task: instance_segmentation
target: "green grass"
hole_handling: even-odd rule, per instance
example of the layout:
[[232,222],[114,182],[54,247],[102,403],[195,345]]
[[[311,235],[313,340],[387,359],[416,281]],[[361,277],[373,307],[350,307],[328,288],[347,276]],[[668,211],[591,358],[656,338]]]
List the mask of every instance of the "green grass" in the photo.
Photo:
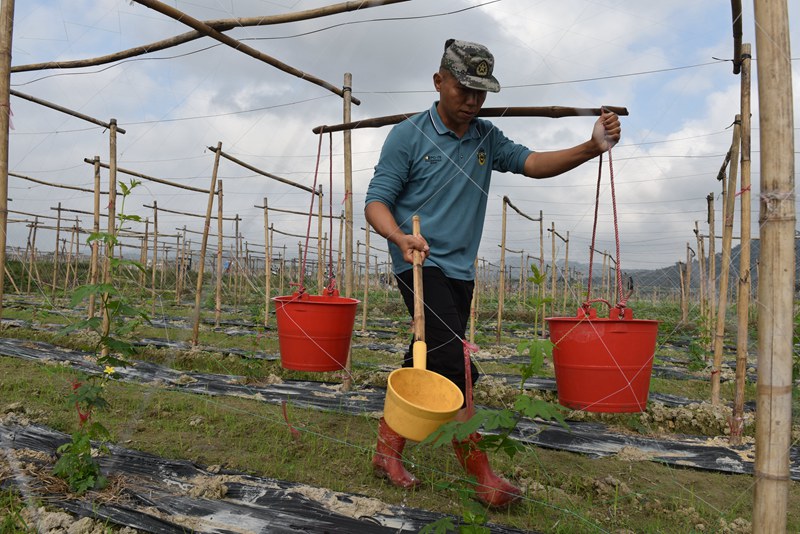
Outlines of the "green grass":
[[[203,464],[216,464],[262,476],[289,480],[375,497],[392,504],[402,504],[460,516],[463,508],[458,492],[442,486],[464,487],[463,474],[450,450],[410,445],[405,452],[423,486],[412,492],[401,491],[373,477],[370,464],[378,423],[369,417],[306,410],[292,405],[287,406],[289,421],[303,433],[300,439],[292,438],[279,407],[247,399],[204,396],[139,384],[110,383],[107,397],[112,407],[98,415],[120,445],[173,458],[184,458]],[[661,465],[651,461],[630,462],[615,458],[594,459],[572,453],[529,447],[512,460],[499,453],[491,453],[495,469],[528,488],[525,502],[508,510],[488,513],[491,521],[520,528],[551,532],[687,532],[723,532],[722,520],[751,519],[753,477],[712,473]],[[64,402],[75,372],[63,367],[0,357],[0,407],[20,400],[37,421],[67,433],[74,429],[74,413]],[[179,370],[244,376],[252,384],[272,374],[287,378],[342,381],[338,373],[298,373],[282,369],[279,363],[203,351],[144,348],[135,357]],[[526,317],[523,311],[503,312],[510,323],[500,345],[495,344],[491,299],[482,302],[481,331],[476,339],[483,350],[513,354],[513,347],[527,334]],[[228,336],[201,324],[200,346],[233,347],[251,351],[279,352],[273,316],[270,330],[259,336]],[[678,325],[679,309],[675,303],[659,306],[636,303],[637,318],[663,318],[660,342],[697,335],[694,325]],[[396,365],[403,355],[367,349],[352,350],[354,383],[383,385],[386,379],[366,363]],[[653,378],[650,390],[700,400],[710,398],[710,385],[704,380],[672,380]],[[63,336],[31,329],[4,329],[0,335],[42,340],[85,351],[92,347],[92,338],[80,335]],[[408,319],[396,300],[371,308],[370,318],[388,317],[397,321],[396,337],[374,341],[405,346],[409,341]],[[658,431],[653,425],[643,424],[639,414],[586,415],[586,419],[601,421],[620,431],[647,434]],[[44,307],[10,307],[3,315],[38,322],[65,322],[76,315],[62,310],[48,313]],[[139,328],[134,336],[186,341],[191,338],[191,329]],[[800,494],[797,482],[790,483],[789,531],[800,531]],[[21,507],[20,496],[8,491],[0,496],[0,512],[8,523]],[[255,298],[241,303],[242,314],[226,310],[226,319],[252,320],[259,305]],[[500,362],[483,362],[486,373],[517,374],[516,366]],[[191,317],[191,304],[185,299],[183,307],[165,306],[163,312],[170,317]],[[683,350],[664,345],[656,356],[688,356]],[[722,383],[722,401],[733,400],[733,383]],[[382,291],[370,299],[371,305],[385,301]],[[747,385],[747,399],[754,399],[755,386]],[[355,330],[360,330],[361,310],[359,306]],[[205,310],[202,316],[213,319],[213,311]],[[795,422],[800,407],[795,397]],[[149,311],[147,299],[140,304]]]
[[[172,458],[185,458],[207,465],[220,465],[258,475],[296,481],[375,497],[388,502],[459,515],[461,509],[457,493],[440,489],[440,485],[452,482],[463,484],[462,473],[449,450],[418,446],[408,448],[409,459],[424,485],[410,494],[390,486],[371,476],[370,461],[377,423],[374,419],[288,407],[288,417],[293,426],[303,431],[300,440],[293,439],[278,407],[245,399],[209,397],[128,383],[112,383],[107,393],[113,407],[99,415],[118,441],[129,447]],[[702,523],[711,531],[719,527],[719,519],[749,518],[752,477],[703,472],[665,466],[650,462],[625,462],[612,458],[598,459],[557,451],[529,448],[513,460],[492,453],[496,469],[528,484],[528,501],[510,510],[489,513],[492,520],[520,528],[560,532],[598,532],[626,528],[639,532],[693,532],[696,524]],[[24,398],[26,409],[42,423],[69,433],[74,427],[72,415],[63,402],[75,373],[60,366],[47,366],[10,358],[0,358],[0,372],[5,377],[0,389],[0,406]],[[790,532],[800,528],[800,496],[797,483],[791,485]]]

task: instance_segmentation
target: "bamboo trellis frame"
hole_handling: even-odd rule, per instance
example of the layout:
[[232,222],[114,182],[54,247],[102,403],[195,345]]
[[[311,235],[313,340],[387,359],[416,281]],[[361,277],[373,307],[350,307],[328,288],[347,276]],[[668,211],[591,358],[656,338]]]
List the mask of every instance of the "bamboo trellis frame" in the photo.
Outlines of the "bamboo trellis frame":
[[194,29],[202,34],[212,38],[232,48],[238,52],[243,53],[301,79],[310,82],[343,97],[343,90],[321,79],[293,67],[245,44],[217,30],[208,24],[157,0],[132,0],[165,15]]

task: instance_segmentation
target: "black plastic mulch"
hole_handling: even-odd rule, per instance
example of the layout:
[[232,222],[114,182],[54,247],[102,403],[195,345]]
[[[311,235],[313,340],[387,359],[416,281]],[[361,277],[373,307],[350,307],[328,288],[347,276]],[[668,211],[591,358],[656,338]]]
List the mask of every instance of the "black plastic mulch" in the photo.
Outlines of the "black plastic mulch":
[[[704,437],[688,436],[667,440],[612,432],[604,424],[589,422],[569,422],[567,430],[557,424],[542,421],[522,420],[518,426],[515,438],[524,443],[552,449],[574,452],[596,457],[609,456],[636,449],[647,459],[671,465],[731,473],[753,473],[754,446],[733,447],[720,445],[720,441]],[[291,381],[265,386],[243,383],[243,377],[212,374],[183,372],[146,362],[136,362],[132,366],[116,370],[122,379],[200,394],[220,396],[226,395],[248,398],[274,404],[288,403],[298,407],[356,415],[371,414],[378,418],[383,409],[385,390],[381,388],[355,388],[348,392],[341,392],[339,384],[305,381]],[[0,340],[0,354],[35,361],[54,360],[68,362],[74,367],[90,374],[100,372],[86,353],[63,348],[44,343],[6,338]],[[791,478],[800,481],[800,448],[790,448]]]
[[[33,477],[26,477],[25,488],[50,503],[80,516],[85,516],[158,534],[180,534],[191,532],[214,534],[279,533],[359,533],[376,534],[414,532],[444,516],[423,510],[389,505],[372,498],[273,479],[257,477],[225,469],[211,469],[183,460],[172,460],[111,445],[109,455],[100,457],[101,470],[109,477],[122,477],[122,493],[112,503],[99,501],[96,494],[89,492],[82,500],[50,493]],[[0,442],[4,449],[29,449],[53,457],[58,446],[70,440],[68,435],[37,425],[24,426],[0,425]],[[492,532],[512,534],[524,531],[493,524],[488,525]],[[35,462],[47,469],[42,459],[26,457],[26,462]],[[19,483],[18,477],[7,479],[6,484]],[[454,524],[458,524],[458,518],[449,516]],[[209,488],[205,494],[202,487]]]

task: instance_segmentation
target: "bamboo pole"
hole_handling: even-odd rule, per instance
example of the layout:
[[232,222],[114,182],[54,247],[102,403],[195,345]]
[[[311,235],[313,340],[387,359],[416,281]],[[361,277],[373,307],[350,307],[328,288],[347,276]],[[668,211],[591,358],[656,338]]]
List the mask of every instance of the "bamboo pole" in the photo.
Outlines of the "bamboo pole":
[[[716,285],[717,281],[716,266],[715,235],[715,217],[714,194],[710,192],[707,197],[708,211],[709,238],[708,257],[708,273],[707,277],[708,285],[708,301],[709,305],[708,310],[708,329],[709,333],[713,332],[713,327],[716,315],[717,299],[717,289]],[[712,343],[712,351],[713,349],[713,341]]]
[[550,309],[552,315],[555,315],[555,300],[556,296],[557,274],[556,261],[555,228],[554,223],[552,220],[550,229],[551,235],[551,285],[550,292],[551,304]]
[[184,278],[186,275],[186,250],[187,246],[186,233],[186,226],[184,225],[183,229],[182,242],[180,250],[180,264],[179,275],[176,284],[176,304],[179,305],[181,304],[182,295],[184,283]]
[[[99,156],[95,156],[94,161],[95,162],[93,176],[94,174],[93,215],[93,231],[96,235],[100,230],[100,177]],[[100,240],[94,240],[91,245],[90,275],[89,284],[93,285],[97,284],[99,271],[98,266]],[[91,292],[89,299],[87,319],[95,317],[96,296],[94,292]]]
[[78,220],[76,216],[75,224],[70,234],[70,239],[69,248],[67,249],[66,262],[65,260],[66,266],[64,281],[64,289],[67,290],[69,289],[69,282],[72,269],[73,249],[75,241],[76,233],[78,226]]
[[475,335],[475,328],[476,318],[478,311],[478,297],[480,285],[479,273],[478,268],[479,264],[477,255],[474,262],[475,274],[475,284],[471,301],[470,312],[470,320],[469,339],[470,343],[474,343]]
[[10,117],[11,113],[10,102],[10,66],[12,54],[12,40],[14,13],[14,0],[3,0],[0,6],[0,265],[4,266],[0,274],[0,318],[2,320],[4,288],[4,277],[6,262],[6,252],[8,217],[8,174]]
[[707,302],[706,304],[707,297],[706,288],[707,284],[706,277],[706,263],[704,241],[704,237],[700,234],[699,229],[698,221],[695,221],[695,227],[694,231],[698,245],[698,250],[699,274],[700,278],[699,283],[700,315],[704,325],[706,322]]
[[149,251],[149,237],[150,233],[149,226],[149,217],[145,217],[145,228],[144,235],[141,242],[140,261],[142,267],[139,278],[139,284],[142,288],[146,287],[145,282]]
[[220,322],[221,310],[222,282],[223,274],[223,222],[222,218],[223,208],[223,181],[220,179],[217,186],[217,208],[218,212],[217,223],[217,235],[218,241],[216,255],[216,272],[215,295],[215,326],[219,327]]
[[565,241],[565,255],[564,272],[563,276],[564,280],[564,290],[562,308],[562,314],[566,315],[567,311],[567,301],[569,289],[569,241],[570,243],[569,235],[569,231],[567,231]]
[[[41,180],[36,179],[16,173],[8,172],[9,176],[11,176],[51,187],[78,191],[80,192],[91,193],[95,192],[93,190],[69,185],[52,183]],[[109,194],[104,191],[100,194]]]
[[37,282],[37,287],[42,288],[43,286],[39,275],[38,266],[36,262],[36,236],[38,228],[38,217],[35,217],[34,222],[32,227],[31,250],[29,273],[29,284],[28,291],[30,294],[30,279],[35,273]]
[[[317,242],[317,254],[318,258],[317,271],[317,285],[319,294],[323,294],[324,280],[324,267],[325,263],[323,260],[324,255],[323,240],[319,239]],[[321,185],[319,186],[318,205],[318,215],[317,219],[318,225],[318,236],[323,236],[323,219],[322,215],[323,209],[323,190]]]
[[26,281],[27,285],[26,292],[30,294],[32,282],[33,267],[32,262],[33,255],[32,242],[32,237],[34,226],[32,225],[28,225],[29,231],[27,238],[25,260],[28,265]]
[[505,263],[507,208],[508,198],[504,196],[502,205],[500,258],[500,271],[498,295],[497,315],[496,336],[496,342],[500,342],[502,327],[502,317],[504,304],[505,288]]
[[17,294],[20,294],[20,290],[16,284],[14,279],[10,272],[8,271],[7,267],[4,267],[4,271],[5,275],[6,276]]
[[[352,146],[352,138],[350,130],[343,132],[344,199],[345,209],[345,285],[345,297],[351,298],[353,294],[353,268],[352,261],[354,232],[353,225],[353,208],[352,195],[353,191]],[[352,103],[357,103],[352,96],[352,74],[348,72],[344,74],[342,93],[343,101],[343,122],[349,122],[351,118],[351,111]],[[352,346],[346,358],[345,371],[342,387],[343,391],[349,391],[352,386],[351,362]]]
[[[394,4],[409,0],[353,0],[327,6],[300,11],[267,16],[243,17],[203,21],[209,26],[220,32],[236,28],[255,26],[274,25],[300,21],[353,11],[358,11],[368,8]],[[137,47],[94,58],[76,60],[54,61],[23,65],[17,65],[11,68],[11,72],[22,72],[39,70],[79,68],[106,64],[137,56],[155,52],[180,45],[206,36],[202,32],[192,31]]]
[[[208,193],[208,190],[182,184],[150,176],[130,170],[119,167],[116,166],[116,161],[114,161],[114,175],[117,172],[145,180],[185,190],[202,193]],[[94,161],[84,157],[84,162],[94,165]],[[101,167],[110,169],[111,165],[100,162]]]
[[200,308],[201,302],[205,258],[208,241],[208,234],[210,227],[210,221],[216,187],[217,175],[222,142],[218,142],[217,149],[214,151],[215,155],[210,186],[208,190],[208,198],[205,221],[200,253],[200,259],[197,271],[197,280],[195,298],[195,303],[193,317],[193,328],[192,343],[193,347],[197,347],[199,338]]
[[743,43],[741,49],[740,75],[741,87],[741,163],[740,235],[741,239],[739,261],[739,272],[737,298],[737,357],[734,404],[731,422],[730,443],[739,446],[744,428],[744,406],[749,337],[748,333],[751,286],[750,270],[751,256],[751,210],[750,205],[751,195],[750,191],[751,183],[751,114],[751,47],[750,43]]
[[795,276],[795,229],[794,150],[792,72],[787,1],[755,0],[757,67],[761,158],[760,251],[758,294],[759,311],[758,316],[758,375],[756,435],[755,484],[753,515],[753,532],[785,532],[789,486],[789,455],[791,443],[793,307]]
[[362,306],[362,324],[361,331],[366,333],[366,326],[368,311],[369,280],[370,258],[370,227],[369,223],[366,223],[365,234],[365,269],[364,282]]
[[174,275],[175,283],[175,287],[176,303],[180,304],[179,303],[178,290],[179,279],[181,274],[181,267],[180,262],[183,250],[182,247],[181,236],[179,233],[176,237],[175,262],[175,271]]
[[[539,235],[540,239],[539,270],[542,277],[545,273],[544,261],[545,263],[544,248],[544,238],[543,215],[543,211],[539,210]],[[541,297],[541,303],[542,335],[544,332],[544,318],[546,314],[546,305],[544,297],[544,284],[542,284],[537,287],[538,296]]]
[[157,201],[153,200],[153,214],[154,218],[153,225],[153,257],[151,273],[151,289],[152,307],[151,312],[152,316],[155,316],[156,310],[156,275],[158,259],[158,216]]
[[[628,111],[625,107],[611,106],[605,106],[601,108],[580,108],[556,106],[547,106],[543,107],[506,107],[482,108],[477,115],[484,118],[499,117],[535,117],[558,118],[577,116],[600,116],[603,109],[613,112],[621,116],[628,116]],[[312,129],[314,134],[329,133],[364,128],[376,128],[399,123],[421,112],[411,112],[387,116],[378,117],[351,122],[349,117],[344,118],[343,123],[338,125],[321,125]]]
[[263,207],[264,223],[265,251],[265,300],[264,327],[268,326],[270,306],[271,284],[271,272],[272,266],[271,262],[272,258],[271,246],[269,232],[268,202],[267,197],[264,197]]
[[685,301],[684,307],[682,309],[682,321],[684,324],[688,323],[689,317],[689,311],[691,300],[691,288],[692,260],[693,252],[688,241],[686,244],[686,278]]
[[233,257],[229,263],[229,267],[232,272],[233,283],[234,303],[235,307],[238,307],[239,281],[241,270],[242,272],[240,259],[241,253],[241,246],[240,248],[241,237],[239,231],[239,215],[236,213],[235,220],[233,253]]
[[714,341],[713,361],[711,371],[711,405],[718,405],[720,401],[720,376],[724,341],[726,313],[727,309],[728,283],[730,267],[735,195],[735,186],[738,176],[738,165],[741,131],[741,117],[737,114],[734,126],[733,141],[730,152],[731,156],[730,168],[726,192],[723,198],[724,204],[724,217],[721,268],[719,286],[718,309]]
[[54,297],[57,285],[57,278],[59,266],[59,246],[61,226],[61,202],[59,202],[57,209],[57,220],[55,242],[55,246],[53,258],[53,267],[52,282],[51,293]]
[[337,258],[336,277],[341,285],[342,273],[342,269],[343,265],[342,261],[343,241],[344,233],[343,229],[344,225],[344,214],[341,214],[339,221],[339,234],[337,252]]
[[178,21],[236,50],[294,76],[312,83],[330,91],[340,96],[344,96],[342,90],[323,80],[293,67],[255,49],[229,36],[218,31],[204,22],[194,18],[168,5],[156,0],[133,0],[136,2],[152,9]]
[[[109,195],[107,225],[108,235],[117,236],[116,222],[117,174],[117,120],[112,118],[110,121],[109,134],[109,188],[108,186]],[[111,260],[114,256],[113,243],[108,242],[106,246],[105,259],[103,269],[103,282],[107,284],[112,284],[111,273]],[[102,299],[102,333],[107,336],[110,331],[110,312],[106,304],[108,297],[108,293],[104,293]],[[103,347],[101,354],[104,357],[108,356],[108,347]],[[96,165],[94,159],[91,164]]]
[[[29,101],[86,121],[102,127],[105,129],[111,129],[111,122],[107,123],[103,121],[70,109],[61,106],[45,100],[37,98],[15,90],[10,90],[10,94],[16,97],[24,99]],[[127,132],[123,129],[116,126],[116,132],[123,134]]]

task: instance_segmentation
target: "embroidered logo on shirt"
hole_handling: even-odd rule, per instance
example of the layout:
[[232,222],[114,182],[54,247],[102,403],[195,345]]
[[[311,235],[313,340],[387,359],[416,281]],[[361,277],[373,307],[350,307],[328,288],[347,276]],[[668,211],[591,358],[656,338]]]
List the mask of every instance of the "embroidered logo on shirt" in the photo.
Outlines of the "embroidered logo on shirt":
[[423,159],[423,161],[427,163],[432,164],[440,163],[443,157],[439,154],[434,154],[432,155],[425,155]]
[[477,157],[479,165],[483,166],[486,162],[486,153],[481,147],[477,153]]

